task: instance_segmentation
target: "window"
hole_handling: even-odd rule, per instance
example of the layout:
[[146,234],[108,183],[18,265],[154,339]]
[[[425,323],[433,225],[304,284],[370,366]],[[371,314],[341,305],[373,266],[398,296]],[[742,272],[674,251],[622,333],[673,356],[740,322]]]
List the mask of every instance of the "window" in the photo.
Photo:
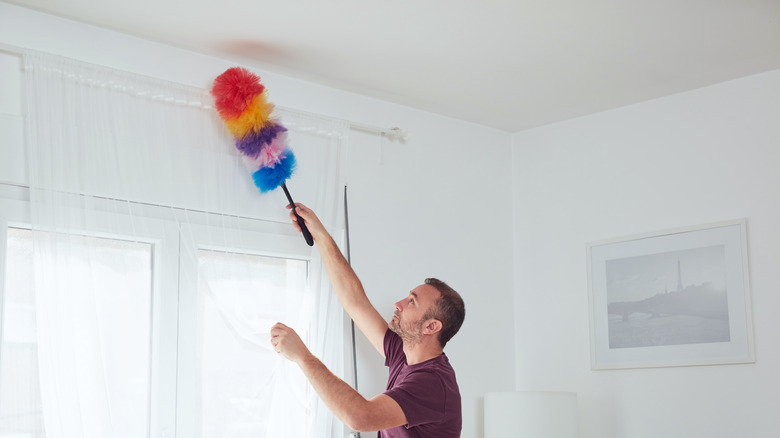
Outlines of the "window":
[[[90,232],[55,236],[67,241],[67,251],[54,257],[34,259],[34,232],[25,227],[0,221],[0,260],[5,268],[4,286],[0,291],[2,334],[0,348],[0,437],[46,437],[46,426],[71,431],[86,427],[99,432],[90,436],[235,437],[311,436],[311,389],[299,369],[273,352],[269,339],[270,326],[280,321],[294,327],[307,343],[313,335],[307,315],[313,307],[308,289],[311,266],[309,249],[299,243],[300,236],[279,228],[280,224],[259,224],[255,221],[217,227],[191,213],[193,223],[183,224],[141,216],[129,218],[114,213],[102,216]],[[34,263],[43,263],[46,275],[35,279]]]
[[216,233],[206,220],[194,219],[191,223],[181,225],[182,252],[179,271],[181,278],[179,306],[184,312],[179,320],[178,416],[177,433],[184,437],[205,437],[222,436],[262,438],[311,436],[312,418],[311,398],[313,394],[304,376],[297,366],[279,357],[270,345],[270,328],[278,321],[294,327],[305,343],[312,334],[307,317],[313,307],[312,295],[308,289],[311,265],[309,248],[301,244],[300,235],[281,225],[242,220]]
[[[273,436],[268,434],[269,413],[274,410],[274,396],[278,373],[282,372],[278,356],[271,348],[266,333],[278,321],[292,322],[298,319],[300,306],[304,301],[308,265],[307,261],[200,249],[198,253],[199,275],[208,281],[199,281],[199,299],[202,310],[201,327],[201,400],[202,436],[258,437]],[[306,418],[305,402],[292,407],[293,412],[285,413],[295,418]],[[291,380],[300,393],[306,386],[306,380],[299,373]],[[289,430],[304,423],[291,424],[285,436],[302,436]],[[257,336],[258,331],[265,334]]]
[[[57,275],[58,281],[66,278],[67,284],[58,283],[57,291],[43,289],[50,285],[46,280],[38,282],[37,294],[33,268],[33,232],[27,229],[8,227],[6,242],[6,277],[3,299],[3,339],[0,360],[0,436],[46,436],[42,414],[45,404],[60,403],[64,393],[71,401],[88,404],[108,404],[111,411],[112,423],[119,436],[136,437],[146,434],[149,422],[151,299],[152,285],[151,244],[85,236],[72,236],[70,240],[72,255],[67,266],[44,266],[44,272],[51,273],[67,269],[68,275]],[[57,305],[38,305],[37,300],[54,299]],[[41,385],[41,379],[55,384]],[[52,295],[67,295],[66,300]],[[97,390],[105,393],[94,397]]]

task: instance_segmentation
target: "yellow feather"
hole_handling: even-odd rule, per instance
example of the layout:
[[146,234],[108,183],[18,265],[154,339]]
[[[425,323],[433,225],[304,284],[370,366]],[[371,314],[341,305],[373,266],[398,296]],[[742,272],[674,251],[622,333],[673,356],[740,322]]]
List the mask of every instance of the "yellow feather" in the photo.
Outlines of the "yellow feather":
[[224,122],[228,130],[234,138],[243,138],[253,132],[256,132],[263,128],[269,121],[274,108],[273,104],[267,101],[266,93],[264,92],[255,96],[244,112],[237,118],[225,120]]

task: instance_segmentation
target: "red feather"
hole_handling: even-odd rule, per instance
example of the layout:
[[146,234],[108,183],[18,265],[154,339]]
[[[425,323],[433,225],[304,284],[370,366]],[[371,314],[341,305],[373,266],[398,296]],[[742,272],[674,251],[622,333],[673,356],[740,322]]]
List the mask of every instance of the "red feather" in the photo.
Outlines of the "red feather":
[[263,92],[265,88],[260,82],[260,77],[244,68],[238,67],[234,67],[227,70],[215,79],[211,92],[212,95],[215,99],[215,106],[223,120],[235,118],[239,117],[246,109],[248,105],[255,96]]

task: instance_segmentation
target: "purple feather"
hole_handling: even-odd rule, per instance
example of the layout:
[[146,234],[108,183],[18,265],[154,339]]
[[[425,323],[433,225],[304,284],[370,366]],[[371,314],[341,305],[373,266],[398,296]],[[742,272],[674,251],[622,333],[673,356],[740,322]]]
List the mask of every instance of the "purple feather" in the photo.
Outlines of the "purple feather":
[[235,140],[235,146],[242,154],[255,159],[265,145],[271,143],[279,134],[287,131],[287,129],[282,125],[275,122],[271,122],[256,132],[252,132],[244,138]]

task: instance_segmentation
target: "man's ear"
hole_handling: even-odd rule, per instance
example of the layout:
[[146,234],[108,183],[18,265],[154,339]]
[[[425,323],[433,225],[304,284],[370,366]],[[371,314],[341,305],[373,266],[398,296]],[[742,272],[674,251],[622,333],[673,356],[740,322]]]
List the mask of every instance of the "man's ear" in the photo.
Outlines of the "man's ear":
[[441,322],[436,319],[430,319],[425,322],[424,327],[423,334],[435,334],[441,331],[443,326]]

